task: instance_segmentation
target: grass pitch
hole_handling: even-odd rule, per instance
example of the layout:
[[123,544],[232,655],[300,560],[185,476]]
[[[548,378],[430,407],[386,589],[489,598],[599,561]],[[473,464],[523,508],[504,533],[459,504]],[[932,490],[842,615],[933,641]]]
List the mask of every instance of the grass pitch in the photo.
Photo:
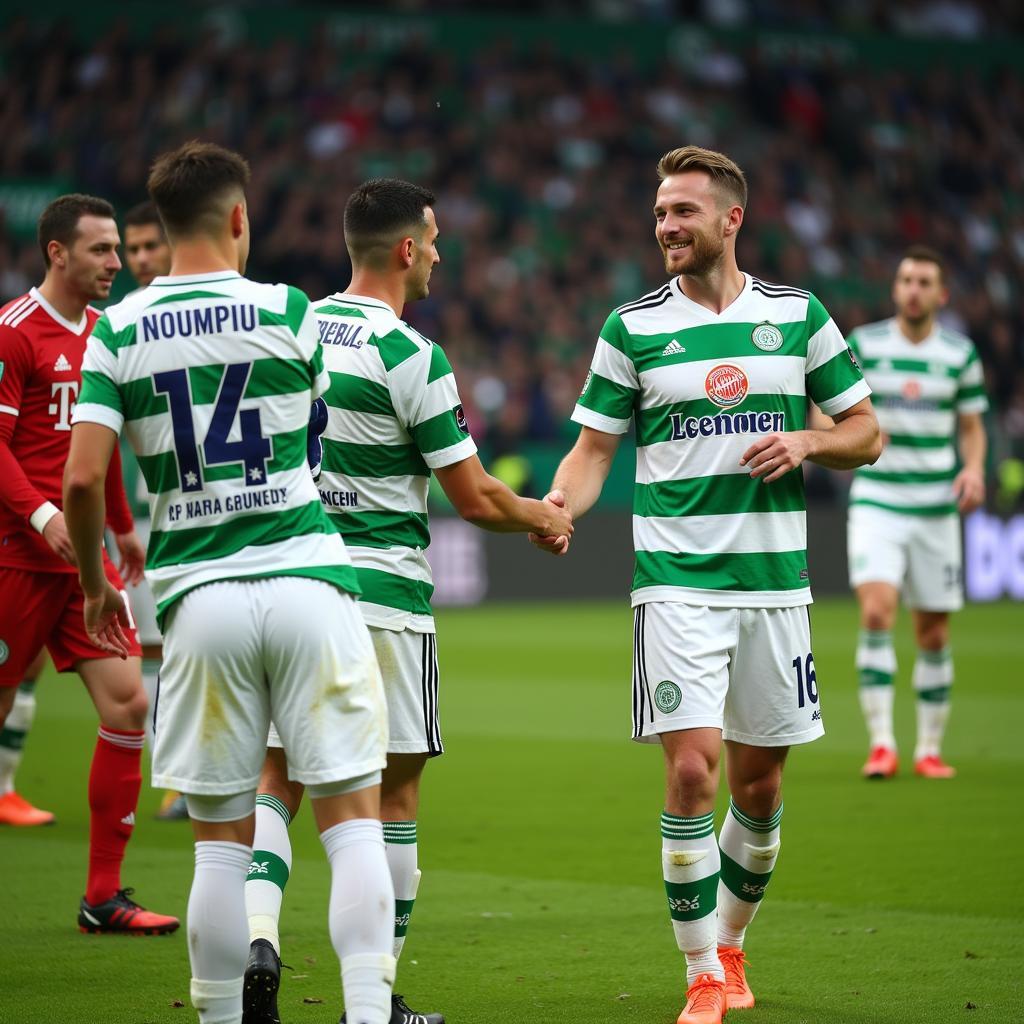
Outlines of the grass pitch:
[[[450,1024],[672,1024],[682,1004],[683,972],[669,924],[660,872],[661,763],[659,750],[629,743],[631,614],[625,605],[496,607],[439,614],[442,725],[448,753],[428,767],[419,827],[423,880],[396,986],[415,1008],[444,1011]],[[1021,607],[1006,604],[967,608],[953,624],[957,679],[946,752],[961,774],[952,782],[924,782],[905,772],[891,783],[866,783],[858,777],[866,746],[852,667],[857,615],[851,601],[821,602],[813,608],[814,650],[827,736],[792,753],[787,771],[782,854],[746,947],[757,1008],[730,1016],[749,1024],[915,1024],[1024,1021],[1021,779],[1024,766]],[[0,857],[8,882],[3,915],[4,978],[0,988],[0,1023],[89,1022],[100,1024],[169,1024],[196,1020],[188,1004],[188,962],[184,937],[129,939],[78,934],[74,921],[84,882],[87,830],[86,787],[95,716],[76,677],[50,677],[39,685],[39,711],[18,782],[24,795],[58,814],[59,824],[46,830],[0,830]],[[292,826],[295,860],[281,925],[286,963],[280,1002],[283,1024],[335,1024],[341,1011],[338,972],[326,929],[327,868],[306,809]],[[159,795],[146,787],[124,877],[145,905],[184,916],[192,865],[189,826],[152,821]],[[905,619],[898,628],[897,731],[905,766],[913,750],[912,643]]]

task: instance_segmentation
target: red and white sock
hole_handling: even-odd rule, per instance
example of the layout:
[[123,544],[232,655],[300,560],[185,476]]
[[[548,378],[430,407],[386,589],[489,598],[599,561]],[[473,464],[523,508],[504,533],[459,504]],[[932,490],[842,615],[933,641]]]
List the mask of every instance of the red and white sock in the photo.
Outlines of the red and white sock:
[[87,902],[94,905],[107,901],[121,888],[120,871],[127,843],[133,831],[141,784],[141,754],[145,739],[144,730],[123,731],[111,729],[101,725],[94,754],[89,778],[90,830],[89,867],[86,894]]

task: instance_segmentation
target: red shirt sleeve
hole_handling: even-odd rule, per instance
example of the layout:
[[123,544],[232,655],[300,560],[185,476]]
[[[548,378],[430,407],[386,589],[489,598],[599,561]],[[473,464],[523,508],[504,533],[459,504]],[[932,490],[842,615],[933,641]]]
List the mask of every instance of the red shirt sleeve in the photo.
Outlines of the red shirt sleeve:
[[123,534],[131,532],[134,528],[134,523],[124,486],[119,444],[115,442],[113,454],[108,469],[105,485],[106,517],[107,523],[115,534]]
[[31,351],[25,338],[21,333],[5,325],[0,325],[0,500],[18,516],[27,522],[31,516],[47,500],[31,483],[9,447],[18,421],[25,384],[32,370]]

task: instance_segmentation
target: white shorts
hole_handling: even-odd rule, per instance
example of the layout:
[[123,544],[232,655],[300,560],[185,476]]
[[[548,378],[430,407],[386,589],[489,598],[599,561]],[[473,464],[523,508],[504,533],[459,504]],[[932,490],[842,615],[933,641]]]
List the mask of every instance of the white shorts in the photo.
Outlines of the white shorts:
[[227,580],[204,585],[186,594],[170,609],[155,713],[154,786],[199,795],[228,795],[256,788],[265,758],[267,734],[271,718],[276,722],[288,753],[290,778],[309,785],[347,780],[382,769],[386,763],[387,719],[383,690],[370,638],[354,598],[322,580],[281,575],[259,580]]
[[852,588],[871,582],[885,582],[901,590],[907,607],[928,611],[956,611],[962,607],[962,544],[959,516],[919,516],[896,513],[870,506],[852,505],[849,510],[847,535],[850,584]]
[[633,738],[642,742],[658,742],[661,733],[704,727],[721,729],[725,739],[762,747],[788,746],[812,741],[824,734],[811,646],[807,606],[783,608],[710,608],[674,602],[651,602],[634,608]]
[[[436,638],[435,633],[420,633],[409,630],[396,631],[370,626],[369,630],[381,672],[389,719],[388,753],[427,753],[431,758],[444,752],[439,726],[438,709],[438,672]],[[271,747],[283,747],[280,736],[272,723],[267,745]]]

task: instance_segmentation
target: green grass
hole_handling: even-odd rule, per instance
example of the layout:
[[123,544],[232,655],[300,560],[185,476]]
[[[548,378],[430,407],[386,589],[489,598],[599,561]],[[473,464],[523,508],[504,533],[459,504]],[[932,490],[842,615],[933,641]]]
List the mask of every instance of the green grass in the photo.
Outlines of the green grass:
[[[451,1024],[675,1022],[683,986],[680,955],[674,948],[660,875],[661,768],[659,750],[629,743],[631,618],[627,607],[540,605],[443,612],[439,617],[444,735],[449,753],[428,769],[420,822],[422,885],[396,987],[417,1007],[444,1010]],[[856,612],[846,600],[814,606],[814,651],[828,736],[793,753],[788,766],[782,855],[747,945],[757,1009],[734,1017],[750,1024],[916,1024],[951,1021],[1007,1022],[1024,1020],[1020,960],[1024,952],[1021,794],[1022,610],[1009,604],[967,608],[953,624],[958,674],[946,752],[961,774],[952,782],[923,782],[906,773],[891,783],[864,783],[857,775],[866,750],[852,667]],[[0,832],[0,856],[14,897],[3,901],[5,976],[0,991],[0,1022],[90,1021],[105,1024],[162,1024],[196,1019],[187,1007],[189,966],[183,936],[137,940],[82,936],[73,925],[84,876],[87,830],[86,784],[95,717],[79,683],[68,676],[45,678],[39,688],[39,713],[19,780],[23,793],[60,816],[54,829]],[[340,1008],[338,971],[326,930],[327,871],[306,809],[292,827],[295,861],[281,925],[287,963],[281,1002],[283,1023],[335,1024]],[[146,905],[183,916],[192,867],[188,826],[151,821],[158,795],[147,788],[124,875]],[[913,654],[906,620],[900,624],[897,730],[906,762],[912,749],[913,704],[908,681]]]

